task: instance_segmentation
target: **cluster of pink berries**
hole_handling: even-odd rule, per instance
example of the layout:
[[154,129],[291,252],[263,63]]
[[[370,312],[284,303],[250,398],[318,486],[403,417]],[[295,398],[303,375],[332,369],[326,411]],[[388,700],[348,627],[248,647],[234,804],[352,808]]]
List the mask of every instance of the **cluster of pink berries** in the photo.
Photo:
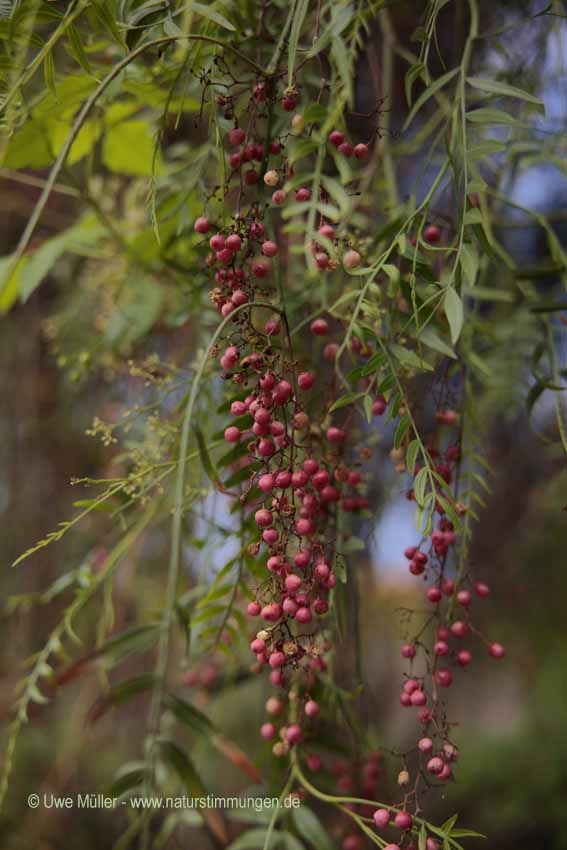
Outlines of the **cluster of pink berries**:
[[[419,630],[419,636],[403,644],[401,651],[402,657],[410,662],[411,667],[400,694],[400,705],[409,708],[416,708],[418,720],[425,733],[430,729],[431,738],[425,734],[417,743],[421,768],[432,778],[443,781],[450,779],[453,773],[452,763],[458,758],[458,752],[449,739],[449,726],[445,718],[444,708],[440,693],[452,685],[454,672],[468,667],[473,658],[471,649],[463,645],[463,641],[472,633],[485,642],[491,657],[501,659],[506,654],[501,644],[487,642],[471,622],[470,611],[474,598],[483,599],[491,593],[487,583],[472,580],[468,572],[454,579],[447,576],[450,555],[457,541],[454,524],[445,514],[445,509],[439,500],[444,488],[437,484],[438,498],[434,506],[439,517],[436,526],[421,544],[406,548],[404,554],[409,563],[409,573],[427,580],[426,600],[434,606],[430,618],[435,627],[431,646],[426,645],[421,636],[423,629]],[[457,466],[460,459],[460,449],[458,443],[449,443],[442,453],[432,446],[427,449],[435,474],[449,486],[458,478]],[[439,425],[454,426],[460,421],[456,411],[442,409],[437,412],[436,421]],[[419,676],[414,669],[420,656],[425,671]],[[413,470],[416,477],[424,465],[418,462]],[[463,512],[467,509],[458,503],[456,509]],[[412,489],[407,497],[416,498]]]
[[367,145],[363,143],[359,143],[353,146],[346,140],[344,133],[335,129],[330,133],[329,138],[330,144],[337,148],[338,151],[347,158],[354,157],[359,160],[364,160],[368,155],[369,150]]
[[[249,618],[262,621],[250,640],[255,672],[267,671],[275,693],[265,701],[266,718],[259,731],[276,756],[282,756],[298,745],[310,771],[323,768],[322,756],[310,749],[310,734],[320,712],[321,674],[327,670],[326,654],[330,646],[325,624],[337,578],[337,511],[356,512],[368,507],[362,474],[356,463],[345,462],[353,453],[347,424],[320,423],[322,388],[313,371],[301,370],[292,350],[287,318],[271,283],[272,262],[278,262],[283,245],[282,236],[267,229],[265,210],[284,205],[289,195],[284,186],[294,175],[285,153],[286,131],[260,142],[259,120],[267,98],[275,108],[277,95],[257,81],[252,89],[246,130],[237,124],[227,133],[226,148],[230,176],[225,187],[225,206],[237,206],[231,223],[215,228],[205,215],[195,221],[195,232],[208,239],[207,265],[215,281],[209,297],[228,324],[222,350],[216,350],[224,383],[229,387],[231,421],[224,430],[224,440],[233,447],[235,463],[251,471],[240,498],[256,530],[247,552],[261,560],[265,573],[246,608]],[[438,691],[452,684],[454,666],[465,668],[473,656],[460,643],[473,628],[469,616],[472,594],[468,577],[453,581],[446,576],[448,559],[456,541],[456,531],[443,506],[443,487],[436,487],[437,525],[424,544],[406,549],[411,574],[432,580],[426,594],[437,623],[436,640],[431,655],[417,637],[403,645],[402,655],[413,664],[399,700],[404,707],[416,707],[422,731],[418,744],[419,770],[432,779],[448,781],[459,753],[451,742]],[[321,216],[311,247],[316,267],[324,273],[341,267],[350,273],[362,264],[361,254],[336,234],[335,226]],[[408,795],[400,808],[358,809],[380,829],[394,828],[407,837],[415,828]],[[449,487],[458,476],[459,446],[454,443],[441,452],[428,448],[436,476]],[[342,346],[326,339],[330,334],[329,320],[318,316],[309,325],[311,335],[324,341],[322,359],[333,364]],[[327,141],[343,156],[363,161],[368,155],[367,144],[351,145],[340,130],[334,130]],[[373,798],[381,771],[380,757],[372,755],[362,767],[362,793]],[[279,102],[284,112],[294,112],[300,99],[296,88],[288,88]],[[310,208],[311,190],[302,185],[293,192],[299,211]],[[460,417],[454,410],[440,409],[436,418],[440,427],[457,425]],[[347,792],[360,785],[346,769],[336,775],[340,791]],[[352,355],[368,358],[371,348],[354,335],[349,342]],[[373,415],[383,416],[389,404],[385,396],[377,393],[371,407]],[[341,850],[359,850],[361,835],[345,834]],[[441,230],[432,224],[424,230],[424,239],[433,244],[440,240]],[[427,670],[421,675],[413,674],[413,665],[422,648]],[[296,113],[290,123],[295,136],[303,130],[302,117]],[[489,593],[487,585],[476,583],[473,588],[479,598]],[[505,653],[500,644],[492,644],[489,651],[496,659]],[[260,308],[272,314],[258,330]],[[438,850],[437,840],[427,837],[425,850]],[[404,471],[403,449],[395,449],[397,463]],[[318,201],[332,202],[320,187]],[[370,392],[376,378],[362,381]],[[388,844],[386,850],[399,850],[399,844]],[[459,620],[454,613],[456,608],[464,612]],[[272,157],[281,157],[273,168]]]
[[[347,430],[331,423],[323,431],[313,424],[309,411],[315,382],[314,372],[298,369],[289,345],[280,308],[273,305],[279,317],[268,319],[260,333],[245,305],[274,303],[270,281],[271,263],[280,252],[279,237],[267,239],[262,205],[253,199],[247,212],[240,207],[233,226],[215,228],[205,215],[195,221],[195,232],[209,238],[207,262],[216,283],[209,296],[224,319],[235,313],[222,351],[217,351],[224,381],[239,391],[229,406],[233,421],[223,430],[226,442],[245,451],[239,453],[239,463],[252,466],[244,498],[258,530],[259,538],[250,544],[248,552],[263,559],[267,575],[247,608],[248,616],[264,622],[249,645],[256,658],[255,670],[268,669],[271,684],[279,690],[266,703],[268,718],[261,728],[262,738],[272,741],[276,756],[304,740],[306,731],[319,713],[319,704],[309,695],[316,687],[318,674],[326,670],[325,653],[328,648],[323,626],[316,625],[329,611],[329,597],[338,580],[334,569],[337,508],[350,512],[367,508],[361,472],[346,465],[343,459]],[[282,154],[282,143],[273,140],[264,145],[236,125],[227,135],[228,161],[233,174],[240,175],[243,188],[252,187],[259,196],[291,175],[284,158],[279,170],[268,168],[260,182],[257,171],[246,164],[264,162],[265,150],[273,157]],[[318,268],[336,268],[337,260],[315,243],[313,249]],[[353,269],[362,262],[359,253],[351,249],[342,256],[344,269]],[[323,221],[318,229],[323,241],[336,243],[334,226]],[[310,326],[314,337],[328,334],[328,321],[316,318]],[[294,193],[297,201],[308,201],[311,191],[301,187]],[[272,202],[279,206],[286,198],[281,188],[272,194]],[[287,112],[296,95],[287,91],[281,104]],[[311,753],[308,764],[315,770],[319,756]],[[255,86],[252,103],[262,100]],[[246,192],[241,192],[237,200],[241,205]],[[226,187],[227,204],[232,189]]]

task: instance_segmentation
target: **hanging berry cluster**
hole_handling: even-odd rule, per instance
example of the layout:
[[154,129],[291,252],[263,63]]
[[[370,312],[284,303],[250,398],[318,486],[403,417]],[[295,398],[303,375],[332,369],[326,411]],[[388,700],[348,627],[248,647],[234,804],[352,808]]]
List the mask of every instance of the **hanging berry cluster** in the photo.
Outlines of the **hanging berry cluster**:
[[[311,316],[301,323],[302,335],[292,336],[282,273],[289,263],[290,242],[280,216],[290,204],[296,216],[307,216],[314,202],[318,217],[308,259],[320,274],[353,272],[362,265],[360,242],[341,227],[338,236],[334,216],[325,215],[333,201],[320,181],[314,189],[302,184],[286,152],[290,139],[310,136],[303,115],[297,111],[300,93],[292,87],[279,94],[277,79],[251,81],[247,93],[217,95],[216,104],[224,120],[234,125],[226,131],[222,152],[226,181],[210,195],[222,212],[195,220],[195,232],[208,240],[207,266],[215,281],[208,295],[224,321],[222,345],[213,350],[228,397],[231,418],[224,428],[224,440],[235,449],[235,465],[251,471],[238,497],[245,511],[253,516],[257,534],[248,544],[248,553],[260,561],[266,574],[246,608],[250,620],[260,623],[251,635],[250,648],[255,657],[254,672],[266,671],[275,693],[267,700],[260,732],[276,757],[293,756],[314,773],[328,766],[310,744],[311,732],[324,708],[327,654],[333,645],[328,616],[337,582],[341,514],[366,510],[364,461],[371,452],[361,448],[361,434],[342,410],[335,421],[328,412],[339,393],[333,369],[346,349],[358,364],[368,361],[373,349],[333,317]],[[407,845],[419,825],[420,793],[434,781],[448,781],[459,752],[452,742],[441,693],[453,682],[453,670],[468,667],[473,655],[462,641],[475,630],[469,617],[473,594],[484,598],[490,590],[464,572],[455,581],[447,576],[458,534],[444,507],[448,492],[459,478],[460,437],[441,450],[436,448],[437,431],[422,455],[433,470],[416,461],[413,476],[425,471],[439,494],[432,512],[437,516],[436,525],[419,545],[405,549],[411,574],[431,581],[425,597],[434,606],[426,625],[403,646],[402,655],[412,663],[399,698],[403,707],[416,707],[420,730],[413,750],[397,755],[403,760],[397,782],[403,797],[394,805],[352,804],[351,811],[373,825],[380,835],[386,828],[397,832],[399,843],[386,845],[391,850]],[[340,129],[326,135],[328,153],[363,163],[369,155],[367,143],[351,144]],[[362,768],[365,781],[359,792],[375,799],[383,754],[370,754]],[[389,393],[361,374],[361,395],[372,393],[370,415],[383,416],[389,405]],[[321,368],[305,369],[304,354],[320,337]],[[459,413],[438,408],[437,430],[458,426]],[[405,472],[408,437],[391,452],[397,469]],[[343,836],[343,850],[357,850],[364,839],[348,829]],[[339,792],[353,789],[353,779],[344,771],[337,774]],[[432,245],[442,237],[439,228],[431,224],[423,236]],[[499,659],[505,652],[499,644],[490,644],[490,655]],[[427,836],[426,850],[436,850],[438,841]],[[408,407],[404,401],[393,415],[405,416]],[[433,631],[433,647],[426,639]]]

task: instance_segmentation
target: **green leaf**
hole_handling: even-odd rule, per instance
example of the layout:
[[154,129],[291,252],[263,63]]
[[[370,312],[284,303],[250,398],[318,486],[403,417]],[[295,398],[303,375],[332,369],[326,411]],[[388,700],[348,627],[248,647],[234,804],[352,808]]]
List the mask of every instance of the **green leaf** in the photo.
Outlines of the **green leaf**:
[[215,728],[207,716],[194,706],[179,697],[172,694],[167,694],[164,699],[164,707],[172,712],[178,721],[189,728],[193,732],[202,736],[209,737],[215,733]]
[[[124,174],[150,176],[153,170],[154,142],[152,130],[148,122],[141,119],[135,119],[122,122],[108,128],[104,136],[102,157],[104,165],[111,171]],[[160,173],[160,162],[158,157],[158,164],[157,173]]]
[[477,277],[479,265],[479,259],[475,247],[470,243],[464,242],[461,247],[461,252],[459,258],[464,278],[467,284],[472,287],[475,283]]
[[43,62],[44,76],[45,84],[50,91],[55,94],[56,89],[55,82],[55,64],[52,52],[48,52]]
[[352,393],[346,394],[337,399],[329,409],[329,413],[347,406],[353,404],[366,394],[363,392]]
[[542,100],[527,92],[519,88],[494,80],[486,79],[475,77],[466,77],[467,83],[474,88],[485,92],[514,98],[523,100],[537,106],[539,110],[545,113],[545,105]]
[[156,641],[159,627],[159,623],[151,623],[129,629],[115,635],[105,642],[102,647],[98,650],[98,654],[102,656],[108,657],[113,665],[123,660],[131,654],[145,650]]
[[438,78],[425,89],[418,98],[405,121],[403,126],[403,130],[407,129],[415,116],[426,102],[438,91],[442,88],[452,79],[453,79],[461,68],[457,67]]
[[506,150],[506,146],[502,142],[492,139],[486,139],[471,147],[468,151],[468,156],[470,160],[480,159]]
[[311,139],[302,139],[293,143],[289,157],[289,163],[292,165],[301,159],[307,156],[317,150],[320,144]]
[[331,53],[337,68],[343,85],[347,94],[347,98],[349,105],[352,101],[352,86],[351,65],[347,48],[342,38],[337,37],[332,41]]
[[501,124],[512,126],[516,126],[520,123],[511,115],[501,110],[487,107],[482,107],[466,113],[466,119],[472,123],[495,125]]
[[116,24],[116,16],[109,0],[91,0],[91,4],[100,20],[117,43],[126,48],[126,45],[122,35]]
[[425,504],[425,491],[428,480],[428,471],[426,467],[423,467],[418,473],[415,478],[413,486],[416,502],[419,506],[423,508]]
[[451,286],[446,289],[443,303],[444,309],[450,328],[452,344],[455,344],[458,340],[462,329],[464,318],[464,314],[462,300],[454,288]]
[[397,344],[392,344],[390,347],[391,351],[395,358],[408,367],[426,371],[433,371],[433,367],[414,351]]
[[303,25],[309,6],[309,0],[297,0],[289,36],[288,53],[288,85],[291,87],[293,83],[295,68],[295,60],[300,36]]
[[177,774],[191,796],[195,796],[202,797],[207,795],[205,787],[196,770],[193,764],[187,755],[179,746],[169,739],[161,738],[158,741],[159,747],[162,752],[164,759]]
[[336,850],[336,845],[322,825],[319,819],[311,809],[304,805],[294,810],[292,816],[294,824],[300,836],[315,850]]
[[236,28],[228,19],[209,6],[198,3],[192,2],[190,6],[191,10],[201,17],[203,17],[232,32],[236,32]]
[[416,438],[410,442],[406,452],[406,463],[408,471],[412,476],[415,467],[417,458],[420,448],[419,442]]
[[93,724],[112,707],[123,704],[134,697],[151,689],[155,682],[155,675],[152,673],[144,673],[120,683],[112,688],[97,700],[90,709],[87,716],[87,723]]
[[327,109],[322,103],[314,102],[307,105],[301,113],[305,123],[306,124],[314,123],[318,124],[323,122],[327,116]]
[[17,299],[20,290],[22,273],[29,262],[29,258],[25,256],[20,259],[17,264],[13,268],[13,254],[0,258],[0,314],[6,313],[12,306]]
[[419,332],[419,340],[425,345],[443,355],[456,359],[456,355],[454,351],[439,335],[434,329],[429,326],[427,326]]
[[273,830],[271,836],[271,840],[266,844],[267,834],[266,827],[251,829],[238,836],[225,850],[274,850],[281,847],[284,833],[277,830]]
[[417,80],[425,69],[424,64],[420,62],[410,67],[406,73],[404,79],[404,88],[407,104],[409,106],[411,106],[412,98],[412,90],[414,82]]
[[73,54],[80,65],[86,74],[91,74],[91,69],[89,61],[81,40],[79,32],[74,24],[71,24],[67,30],[68,35]]
[[402,445],[403,440],[409,429],[411,424],[411,417],[407,414],[401,418],[397,426],[394,436],[394,447],[398,448]]
[[145,774],[144,765],[139,766],[126,771],[116,778],[110,787],[109,792],[109,796],[118,798],[122,796],[128,791],[134,788],[141,786],[143,782]]

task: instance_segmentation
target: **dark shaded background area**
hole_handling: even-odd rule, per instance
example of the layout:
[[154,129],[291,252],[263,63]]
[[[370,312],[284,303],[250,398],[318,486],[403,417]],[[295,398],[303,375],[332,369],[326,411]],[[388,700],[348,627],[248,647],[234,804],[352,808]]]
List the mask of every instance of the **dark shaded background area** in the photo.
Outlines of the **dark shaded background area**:
[[[475,533],[471,556],[479,574],[494,590],[484,609],[486,630],[508,647],[507,659],[500,667],[480,660],[451,694],[451,714],[460,719],[456,737],[463,753],[456,780],[436,804],[439,818],[460,811],[462,823],[490,836],[482,846],[496,850],[567,848],[567,739],[564,716],[567,699],[567,571],[567,471],[552,418],[553,395],[545,393],[529,418],[524,404],[529,386],[530,337],[517,316],[518,330],[503,341],[503,356],[510,357],[510,369],[502,371],[509,394],[485,400],[481,413],[486,425],[485,450],[493,472],[492,490]],[[45,590],[68,564],[95,559],[104,548],[96,518],[12,571],[8,565],[23,551],[73,513],[73,502],[84,495],[68,483],[75,475],[104,476],[110,452],[85,434],[95,415],[110,416],[149,392],[142,381],[132,377],[113,359],[85,378],[59,362],[50,341],[50,317],[67,309],[66,281],[51,277],[28,302],[3,317],[0,338],[0,453],[1,595],[11,616],[0,619],[0,720],[7,718],[24,659],[41,646],[60,609],[60,601],[13,613],[13,596]],[[98,811],[32,812],[24,805],[28,793],[49,790],[65,795],[101,787],[124,761],[136,757],[147,709],[142,699],[88,727],[84,719],[100,688],[95,675],[67,683],[50,706],[36,706],[34,720],[24,731],[10,788],[8,814],[0,823],[1,850],[107,850],[124,828],[114,815]],[[398,708],[399,606],[415,600],[415,585],[407,583],[401,559],[392,547],[359,566],[358,587],[361,598],[362,665],[367,686],[361,700],[363,716],[376,731],[376,741],[411,738]],[[550,20],[546,17],[524,21],[546,3],[481,2],[483,31],[512,28],[504,40],[510,83],[536,88],[546,98],[553,132],[565,132],[567,119],[566,22],[555,22],[556,58],[563,52],[563,76],[550,61]],[[117,581],[115,629],[128,627],[152,607],[153,594],[160,587],[167,540],[158,527],[143,554],[144,569],[133,585],[133,565],[126,563]],[[246,678],[228,698],[204,687],[197,700],[249,754],[258,754],[257,731],[265,695]],[[566,245],[567,183],[552,163],[549,167],[511,169],[509,191],[523,204],[549,214],[561,243]],[[3,256],[12,249],[39,191],[0,174],[1,208],[12,211],[0,223]],[[529,265],[548,261],[545,236],[520,214],[503,211],[501,237],[513,255]],[[174,329],[156,327],[124,356],[138,359],[157,348],[163,359],[183,360],[192,354],[191,322]],[[379,32],[370,32],[357,83],[359,112],[370,112],[380,95],[381,49]],[[465,4],[458,0],[440,18],[439,49],[446,59],[461,52],[466,25]],[[219,795],[242,788],[242,774],[209,752],[201,765],[206,779]],[[392,14],[398,42],[407,46],[420,19],[421,3],[401,3]],[[398,135],[406,114],[402,60],[397,58],[394,74],[397,85],[385,122]],[[76,212],[73,199],[54,194],[44,228],[51,234],[69,224]],[[390,488],[380,464],[374,491],[378,538]],[[420,163],[401,156],[396,163],[401,188],[409,186]],[[498,59],[489,40],[477,55],[478,66],[491,67]],[[402,552],[410,532],[400,498],[398,551]],[[556,333],[567,362],[567,328],[558,320]],[[559,285],[552,273],[538,285],[552,295]],[[358,133],[365,129],[362,119],[352,119]],[[439,216],[452,216],[450,207],[439,209]],[[128,661],[122,671],[137,672]]]

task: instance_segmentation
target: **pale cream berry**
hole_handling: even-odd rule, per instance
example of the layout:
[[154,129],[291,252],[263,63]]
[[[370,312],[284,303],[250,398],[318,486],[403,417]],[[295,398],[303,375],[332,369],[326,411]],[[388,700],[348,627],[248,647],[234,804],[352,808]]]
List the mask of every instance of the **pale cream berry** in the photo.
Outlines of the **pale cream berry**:
[[277,186],[279,182],[279,176],[277,170],[270,170],[265,173],[264,178],[264,182],[266,186],[273,187]]

